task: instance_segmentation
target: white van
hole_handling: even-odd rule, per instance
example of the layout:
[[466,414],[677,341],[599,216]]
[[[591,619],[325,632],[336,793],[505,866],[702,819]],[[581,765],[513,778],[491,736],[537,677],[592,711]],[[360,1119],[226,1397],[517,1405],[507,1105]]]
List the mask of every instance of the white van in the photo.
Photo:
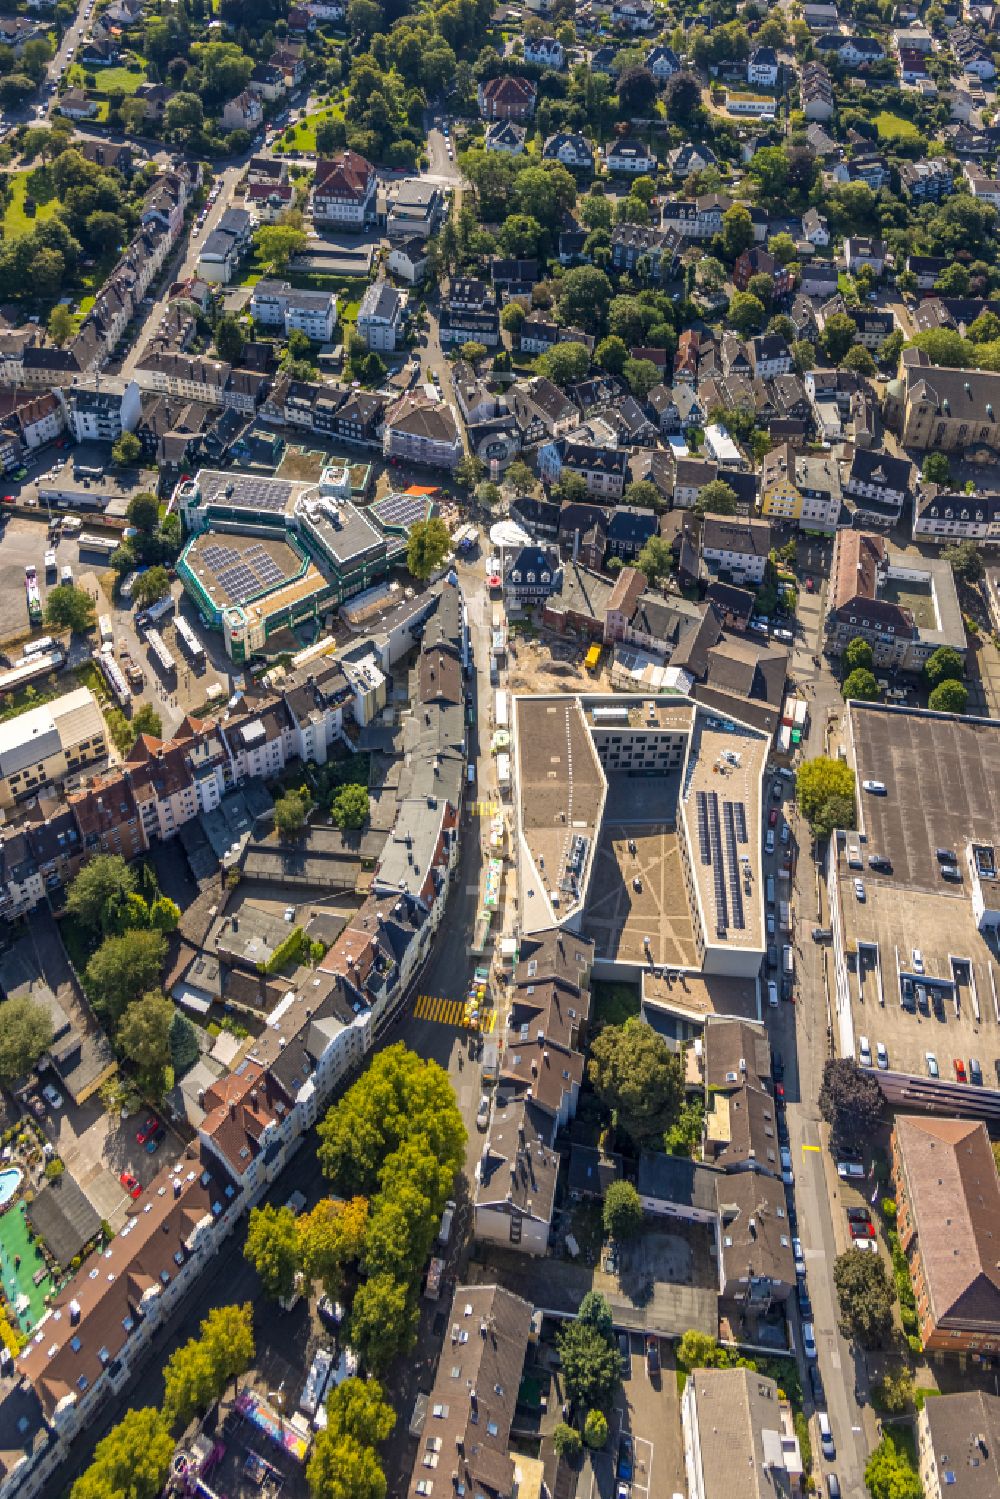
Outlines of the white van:
[[470,786],[474,785],[476,781],[476,769],[474,764],[470,763],[467,768],[467,781]]
[[440,1226],[437,1237],[439,1243],[446,1246],[449,1241],[457,1205],[454,1200],[448,1200],[445,1205]]

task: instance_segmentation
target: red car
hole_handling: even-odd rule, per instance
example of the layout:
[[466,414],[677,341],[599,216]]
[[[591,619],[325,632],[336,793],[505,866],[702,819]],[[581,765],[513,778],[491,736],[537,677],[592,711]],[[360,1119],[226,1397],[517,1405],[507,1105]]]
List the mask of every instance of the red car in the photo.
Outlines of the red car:
[[142,1189],[141,1185],[134,1175],[124,1170],[120,1175],[119,1179],[122,1186],[133,1200],[137,1199],[141,1195]]
[[768,816],[768,823],[769,827],[775,827],[777,823],[779,814],[777,807],[772,807]]
[[956,1079],[959,1083],[967,1083],[967,1078],[966,1067],[964,1061],[960,1058],[954,1058],[953,1063]]
[[140,1145],[145,1145],[150,1138],[154,1135],[159,1126],[159,1120],[154,1116],[150,1116],[140,1130],[136,1133],[136,1142]]
[[806,588],[807,592],[812,593],[814,590],[814,584],[812,576],[807,576],[806,581]]
[[852,1221],[849,1225],[850,1234],[852,1239],[867,1239],[874,1238],[875,1234],[874,1227],[871,1222],[857,1221]]

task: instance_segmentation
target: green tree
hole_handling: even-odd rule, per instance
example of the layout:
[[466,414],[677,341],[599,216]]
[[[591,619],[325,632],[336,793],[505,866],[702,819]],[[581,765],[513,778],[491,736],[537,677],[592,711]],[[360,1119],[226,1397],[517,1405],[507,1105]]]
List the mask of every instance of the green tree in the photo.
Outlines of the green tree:
[[385,1400],[382,1389],[377,1381],[349,1378],[334,1389],[327,1400],[327,1432],[336,1437],[349,1436],[363,1446],[374,1448],[381,1446],[391,1434],[396,1423],[396,1415],[391,1405]]
[[[844,761],[821,756],[804,762],[799,768],[796,777],[796,796],[799,807],[810,826],[814,835],[820,837],[829,835],[833,827],[850,828],[855,826],[856,779],[853,771]],[[850,808],[849,820],[831,823],[830,818],[833,813],[842,814],[848,803]]]
[[160,981],[166,956],[166,941],[161,933],[149,930],[129,930],[120,935],[106,937],[88,963],[85,972],[86,988],[96,1007],[113,1022],[117,1022],[129,1004],[145,993],[156,989]]
[[731,486],[723,480],[715,479],[706,484],[699,492],[692,510],[696,514],[703,517],[707,514],[730,516],[735,514],[737,509],[737,495]]
[[967,586],[972,586],[981,582],[985,574],[985,566],[982,555],[973,542],[966,541],[952,544],[945,548],[942,554],[943,558],[951,567],[957,581]]
[[95,605],[89,594],[72,584],[61,584],[51,589],[47,596],[44,614],[45,628],[50,631],[61,631],[67,629],[79,634],[87,633],[95,627]]
[[427,1155],[452,1177],[464,1161],[466,1134],[448,1076],[434,1061],[425,1061],[400,1043],[375,1055],[363,1076],[335,1103],[316,1127],[320,1142],[318,1152],[320,1167],[342,1197],[358,1194],[370,1197],[377,1189],[385,1163],[407,1140],[425,1140]]
[[351,783],[340,788],[334,796],[331,806],[331,814],[334,824],[340,829],[359,829],[367,822],[369,815],[369,801],[367,788]]
[[0,1029],[0,1080],[9,1086],[29,1071],[52,1042],[53,1030],[50,1014],[44,1006],[29,996],[8,998],[2,1007],[3,1025]]
[[864,1347],[881,1346],[892,1327],[893,1287],[882,1257],[852,1247],[837,1257],[834,1266],[834,1281],[841,1309],[841,1328],[845,1337],[854,1338]]
[[846,646],[843,653],[843,662],[849,671],[861,669],[871,672],[874,663],[874,655],[871,645],[863,637],[855,637]]
[[673,555],[670,545],[664,538],[655,535],[650,537],[641,550],[637,559],[637,568],[643,572],[650,583],[662,582],[669,576],[673,566]]
[[147,535],[151,535],[157,529],[159,522],[159,502],[154,494],[144,491],[136,494],[131,498],[127,507],[127,517],[129,524]]
[[112,446],[111,455],[113,463],[120,467],[131,467],[138,463],[142,453],[141,443],[134,433],[126,429]]
[[81,928],[106,932],[113,929],[115,921],[114,915],[123,905],[127,897],[137,891],[137,874],[119,855],[97,854],[80,869],[68,888],[66,902],[67,911],[77,919]]
[[683,1156],[695,1155],[702,1136],[704,1120],[704,1104],[702,1098],[688,1096],[674,1125],[666,1131],[664,1138],[664,1147],[668,1153]]
[[593,1409],[588,1412],[584,1422],[583,1437],[585,1444],[593,1450],[599,1450],[606,1445],[609,1433],[608,1420],[600,1410]]
[[736,291],[731,298],[728,319],[729,325],[744,338],[760,330],[763,325],[766,313],[764,305],[757,297],[745,292]]
[[609,1343],[613,1342],[613,1315],[607,1299],[599,1292],[591,1291],[585,1294],[578,1307],[578,1317],[581,1322],[592,1327],[600,1333]]
[[628,347],[623,339],[615,335],[611,335],[600,341],[595,350],[595,358],[598,365],[603,369],[615,375],[620,375],[624,369],[628,356]]
[[606,1233],[619,1242],[635,1236],[641,1227],[643,1214],[638,1192],[632,1182],[618,1181],[610,1185],[605,1194],[603,1209],[603,1222]]
[[259,261],[270,266],[277,271],[284,271],[292,257],[304,250],[307,240],[305,231],[289,225],[276,224],[263,226],[256,231],[254,242]]
[[590,367],[590,357],[585,346],[577,342],[567,341],[556,345],[546,353],[538,356],[535,362],[536,370],[558,385],[563,386],[582,379],[586,376]]
[[648,480],[637,480],[626,486],[623,496],[623,504],[645,510],[658,510],[663,508],[663,499],[656,485]]
[[[333,1441],[324,1430],[316,1439],[306,1472],[307,1480],[313,1499],[386,1499],[387,1481],[375,1451],[344,1435]],[[351,5],[371,5],[375,10],[374,0],[351,0]]]
[[238,364],[243,352],[245,340],[239,320],[233,315],[227,314],[220,318],[215,330],[215,346],[220,359],[233,365]]
[[965,714],[968,705],[969,691],[962,682],[950,679],[942,682],[930,692],[928,703],[929,708],[936,712],[958,714]]
[[742,204],[734,204],[723,214],[722,225],[722,244],[724,257],[732,264],[743,251],[749,249],[753,242],[753,223],[749,210]]
[[161,895],[151,902],[149,909],[149,923],[151,928],[165,934],[175,931],[179,924],[181,912],[179,906],[167,896]]
[[632,395],[642,404],[649,393],[662,379],[661,371],[652,360],[630,358],[625,361],[623,373]]
[[157,565],[149,568],[137,577],[133,586],[133,599],[139,607],[145,608],[165,597],[170,593],[170,578],[164,566]]
[[748,175],[756,182],[759,197],[762,201],[774,204],[783,204],[787,193],[789,174],[789,160],[787,152],[781,146],[768,146],[756,151],[748,166]]
[[842,685],[842,695],[845,701],[851,700],[872,702],[879,701],[880,691],[876,679],[870,670],[856,669],[847,676]]
[[668,81],[665,92],[665,102],[668,119],[672,122],[683,127],[690,124],[700,107],[701,97],[701,85],[696,75],[683,69],[673,74]]
[[948,647],[939,647],[923,666],[923,675],[928,688],[933,688],[947,680],[961,681],[965,673],[964,662],[958,652]]
[[75,321],[69,307],[64,303],[60,302],[53,308],[48,320],[47,331],[50,338],[57,347],[63,347],[73,335],[75,328]]
[[411,1348],[416,1338],[418,1319],[417,1298],[410,1286],[385,1271],[367,1279],[359,1288],[353,1302],[350,1321],[350,1341],[365,1366],[377,1374],[384,1372],[399,1354]]
[[190,1340],[175,1351],[164,1368],[164,1415],[171,1425],[183,1428],[197,1411],[206,1409],[223,1394],[228,1384],[248,1368],[254,1359],[255,1347],[252,1326],[252,1304],[242,1304],[213,1308],[200,1325],[198,1338]]
[[921,1499],[922,1488],[918,1474],[912,1467],[903,1449],[896,1446],[891,1436],[886,1435],[870,1455],[865,1468],[865,1480],[871,1499]]
[[166,1481],[174,1451],[174,1441],[167,1424],[160,1412],[149,1407],[128,1411],[121,1421],[97,1444],[90,1464],[73,1485],[70,1499],[156,1499]]
[[850,1147],[870,1140],[881,1124],[884,1100],[875,1075],[869,1069],[859,1068],[852,1058],[829,1058],[825,1063],[822,1083],[818,1101],[821,1115],[830,1126],[834,1143],[838,1147]]
[[275,826],[283,838],[290,839],[299,835],[305,826],[307,814],[307,803],[297,791],[289,791],[275,802],[274,811]]
[[521,459],[515,459],[507,468],[504,475],[504,484],[514,491],[514,495],[528,495],[535,489],[536,479],[530,468]]
[[268,1204],[251,1210],[244,1249],[244,1256],[257,1271],[266,1294],[276,1299],[289,1296],[293,1288],[295,1275],[299,1265],[299,1243],[296,1217],[289,1207],[278,1208]]
[[846,353],[840,363],[840,368],[862,375],[871,377],[876,375],[877,369],[875,361],[869,350],[861,344],[854,344]]
[[607,275],[596,266],[580,266],[567,271],[560,284],[559,310],[563,323],[568,326],[578,326],[589,332],[596,332],[602,327],[612,295],[612,287]]
[[560,1356],[564,1384],[568,1395],[576,1404],[589,1409],[603,1410],[610,1408],[621,1379],[621,1359],[617,1348],[593,1326],[575,1319],[564,1323],[556,1335],[556,1345]]
[[482,461],[475,454],[468,454],[461,459],[455,469],[455,478],[458,483],[470,490],[474,490],[484,477],[486,469]]
[[346,1201],[330,1198],[322,1199],[312,1211],[297,1220],[297,1228],[300,1265],[309,1280],[320,1280],[327,1294],[336,1300],[342,1293],[344,1276],[348,1265],[359,1260],[364,1250],[369,1220],[368,1200],[357,1195]]
[[826,319],[820,338],[821,344],[829,360],[837,365],[841,362],[857,338],[857,323],[846,313],[835,313]]
[[816,350],[813,343],[805,339],[801,339],[793,342],[790,346],[790,350],[795,370],[800,376],[815,367]]
[[407,548],[407,566],[412,576],[421,581],[426,581],[440,568],[451,549],[451,539],[446,525],[439,517],[433,517],[427,520],[415,523],[411,528]]
[[679,1057],[652,1027],[633,1016],[622,1026],[606,1026],[592,1042],[588,1073],[600,1101],[613,1112],[619,1128],[640,1147],[661,1137],[676,1119],[683,1100],[683,1073]]
[[921,471],[924,481],[946,487],[951,481],[950,463],[947,454],[937,451],[926,453]]
[[190,1020],[180,1010],[176,1009],[171,1023],[169,1037],[171,1063],[177,1077],[181,1077],[196,1063],[200,1056],[200,1047],[198,1041],[198,1034]]
[[700,1368],[712,1368],[718,1366],[720,1349],[716,1338],[710,1335],[695,1329],[690,1329],[683,1334],[678,1344],[676,1357],[679,1365],[688,1370]]
[[173,1003],[159,991],[150,991],[126,1007],[119,1022],[117,1036],[118,1044],[124,1056],[134,1064],[143,1090],[152,1097],[160,1098],[164,1090],[165,1071],[170,1059],[169,1035],[174,1013]]
[[521,329],[527,315],[521,303],[511,301],[504,306],[500,314],[501,326],[515,338],[520,335]]
[[558,1456],[572,1462],[579,1458],[582,1451],[582,1440],[579,1431],[561,1420],[552,1431],[552,1440],[554,1448]]
[[901,1414],[912,1406],[914,1394],[914,1380],[912,1370],[903,1367],[895,1377],[890,1370],[886,1372],[876,1386],[878,1404],[891,1414]]

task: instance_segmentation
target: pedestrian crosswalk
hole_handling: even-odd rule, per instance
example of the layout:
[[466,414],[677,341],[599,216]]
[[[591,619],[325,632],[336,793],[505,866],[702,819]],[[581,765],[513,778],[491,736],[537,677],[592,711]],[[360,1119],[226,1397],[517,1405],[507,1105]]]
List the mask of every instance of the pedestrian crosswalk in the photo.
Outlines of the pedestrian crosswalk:
[[489,1008],[482,1012],[475,1026],[470,1026],[466,1020],[466,1006],[465,1001],[436,996],[422,995],[417,998],[414,1008],[415,1017],[447,1025],[476,1029],[488,1034],[494,1030],[496,1022],[496,1009]]
[[493,801],[473,801],[470,805],[470,812],[472,816],[485,817],[491,818],[497,816],[500,811],[500,803]]

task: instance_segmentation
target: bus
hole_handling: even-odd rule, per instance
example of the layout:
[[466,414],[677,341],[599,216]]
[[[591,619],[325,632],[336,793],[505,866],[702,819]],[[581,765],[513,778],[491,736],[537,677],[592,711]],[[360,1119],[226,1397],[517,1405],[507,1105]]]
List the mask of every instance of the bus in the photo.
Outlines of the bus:
[[178,639],[197,672],[204,669],[206,664],[206,653],[196,634],[188,622],[178,614],[175,624]]
[[157,631],[151,628],[147,631],[146,641],[148,648],[164,675],[173,675],[176,671],[176,663],[168,648]]
[[121,543],[121,538],[114,536],[108,537],[82,531],[78,538],[78,546],[81,553],[89,551],[98,553],[108,559]]
[[132,695],[130,688],[121,669],[110,652],[102,650],[94,653],[94,659],[111,692],[121,707],[125,708],[131,703]]
[[168,594],[134,616],[136,629],[144,629],[157,625],[172,613],[174,606],[174,599]]
[[22,654],[25,661],[37,654],[49,653],[57,648],[57,643],[52,637],[44,636],[25,644]]

